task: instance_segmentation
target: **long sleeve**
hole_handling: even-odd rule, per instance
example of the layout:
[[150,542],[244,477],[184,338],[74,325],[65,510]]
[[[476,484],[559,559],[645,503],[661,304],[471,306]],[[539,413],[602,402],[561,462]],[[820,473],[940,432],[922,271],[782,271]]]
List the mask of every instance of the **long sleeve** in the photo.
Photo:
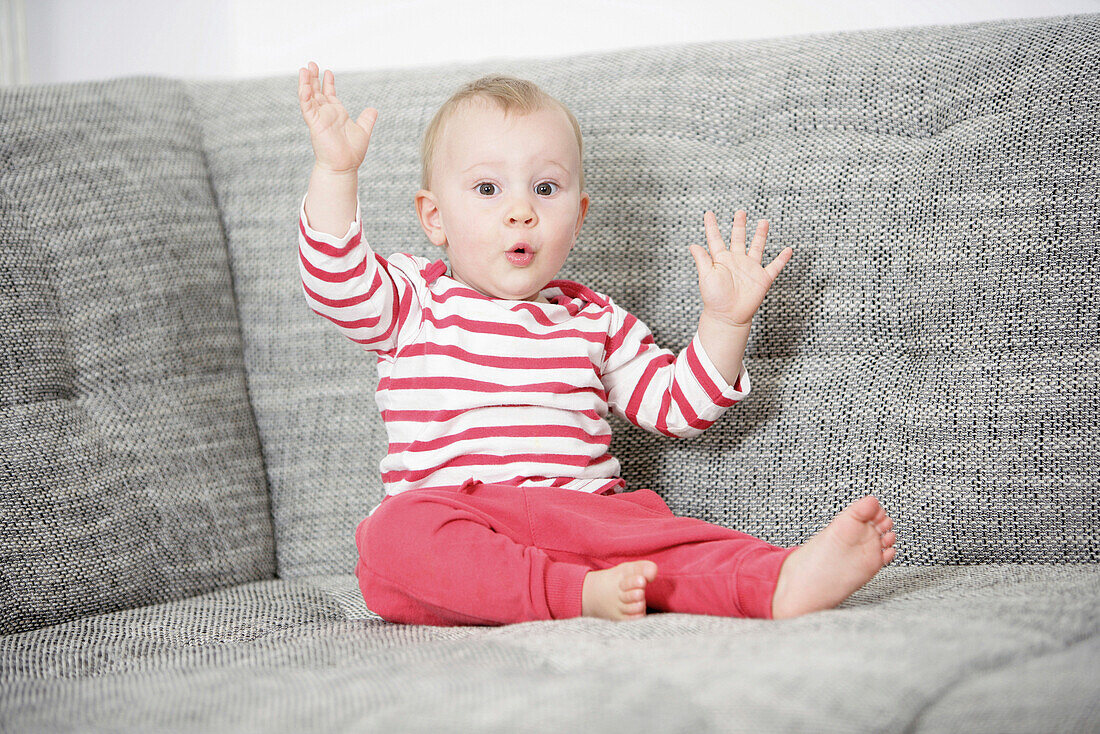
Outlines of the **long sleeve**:
[[402,270],[374,252],[362,236],[360,211],[357,203],[355,219],[343,237],[339,238],[311,229],[306,217],[303,196],[299,214],[299,266],[305,298],[311,310],[333,323],[344,335],[367,350],[391,355],[397,348],[402,328],[408,322],[419,319],[419,302],[414,285]]
[[743,365],[734,386],[728,385],[705,352],[698,335],[677,355],[656,345],[649,328],[635,317],[615,306],[616,326],[606,347],[602,381],[607,391],[609,409],[615,414],[649,431],[670,436],[687,437],[698,435],[720,417],[726,409],[747,396],[750,390],[748,375]]

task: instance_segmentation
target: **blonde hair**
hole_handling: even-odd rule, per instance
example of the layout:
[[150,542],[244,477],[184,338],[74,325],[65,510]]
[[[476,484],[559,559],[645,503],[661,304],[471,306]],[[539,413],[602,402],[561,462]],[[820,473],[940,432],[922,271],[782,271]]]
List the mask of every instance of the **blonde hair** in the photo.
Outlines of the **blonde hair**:
[[484,76],[462,86],[438,109],[426,129],[420,146],[421,164],[421,188],[430,189],[432,165],[444,124],[463,104],[476,99],[482,99],[494,103],[507,114],[528,114],[537,110],[559,108],[565,113],[574,130],[578,146],[579,159],[581,163],[579,174],[580,191],[584,191],[583,154],[583,142],[579,124],[573,113],[563,104],[530,81],[504,75],[495,74]]

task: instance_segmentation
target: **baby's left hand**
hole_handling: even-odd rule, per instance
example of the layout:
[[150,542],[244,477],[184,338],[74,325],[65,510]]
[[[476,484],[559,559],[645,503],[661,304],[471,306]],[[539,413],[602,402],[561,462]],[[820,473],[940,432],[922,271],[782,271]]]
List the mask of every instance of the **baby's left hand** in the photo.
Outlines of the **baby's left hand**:
[[787,246],[766,268],[761,265],[768,228],[767,220],[760,221],[747,253],[745,247],[747,213],[740,210],[735,213],[729,250],[724,245],[715,214],[710,211],[705,212],[704,221],[709,252],[699,245],[691,245],[690,250],[698,268],[699,284],[705,312],[734,326],[749,326],[754,315],[775,279],[793,254],[793,249]]

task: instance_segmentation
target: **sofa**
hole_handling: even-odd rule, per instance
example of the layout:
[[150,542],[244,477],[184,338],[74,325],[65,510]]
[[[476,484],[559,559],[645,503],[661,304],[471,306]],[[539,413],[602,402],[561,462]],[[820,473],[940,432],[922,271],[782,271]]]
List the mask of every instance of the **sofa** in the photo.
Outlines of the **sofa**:
[[651,327],[658,343],[677,352],[691,341],[701,306],[688,244],[703,242],[703,211],[713,208],[727,237],[734,210],[770,220],[769,258],[789,244],[795,255],[757,313],[745,359],[753,391],[698,438],[667,439],[614,419],[612,452],[623,462],[627,489],[653,488],[674,510],[788,546],[804,541],[854,498],[873,492],[896,521],[898,558],[838,608],[780,622],[655,612],[630,623],[579,617],[498,627],[400,625],[366,609],[355,582],[355,528],[382,496],[378,465],[388,443],[373,397],[377,376],[372,359],[306,307],[297,270],[297,215],[313,156],[296,101],[296,75],[229,81],[143,77],[0,89],[0,730],[7,732],[436,732],[784,732],[837,731],[1098,732],[1100,719],[1100,14],[638,48],[564,57],[338,73],[340,97],[353,115],[367,105],[381,110],[359,183],[364,232],[376,250],[438,257],[414,218],[419,136],[436,108],[460,83],[494,70],[532,79],[574,109],[584,133],[589,217],[562,275],[611,295]]

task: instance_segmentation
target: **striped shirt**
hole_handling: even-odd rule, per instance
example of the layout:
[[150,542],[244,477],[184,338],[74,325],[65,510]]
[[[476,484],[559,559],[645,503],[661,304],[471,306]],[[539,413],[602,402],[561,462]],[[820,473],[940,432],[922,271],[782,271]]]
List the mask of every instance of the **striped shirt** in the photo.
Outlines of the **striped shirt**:
[[609,411],[651,432],[684,437],[698,435],[751,389],[745,367],[731,388],[702,349],[698,335],[677,355],[656,345],[648,327],[604,295],[568,280],[553,280],[539,293],[547,302],[489,298],[448,275],[446,263],[401,253],[383,257],[374,252],[361,235],[360,211],[341,239],[312,229],[306,220],[303,197],[299,220],[299,263],[304,295],[310,308],[336,326],[347,337],[376,356],[379,376],[376,399],[389,436],[388,452],[380,466],[386,495],[427,487],[457,487],[470,480],[487,483],[550,486],[596,493],[623,492],[619,463],[610,453]]

